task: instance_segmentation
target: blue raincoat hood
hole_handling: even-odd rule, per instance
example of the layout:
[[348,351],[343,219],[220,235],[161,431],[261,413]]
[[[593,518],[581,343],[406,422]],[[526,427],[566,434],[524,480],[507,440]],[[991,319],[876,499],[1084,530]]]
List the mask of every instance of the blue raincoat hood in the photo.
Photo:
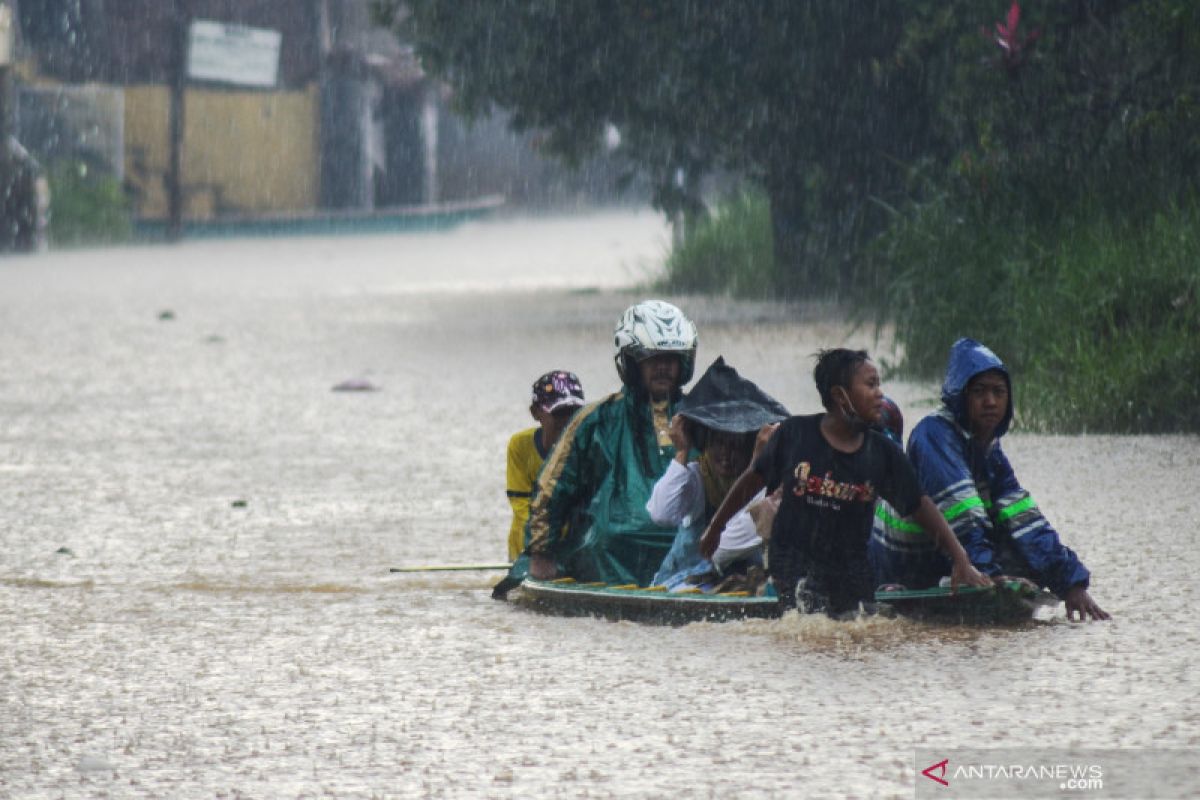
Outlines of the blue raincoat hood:
[[1009,400],[1005,415],[995,430],[994,437],[999,438],[1008,431],[1014,412],[1011,379],[1007,369],[1001,360],[986,346],[971,338],[961,338],[952,345],[941,397],[942,401],[962,429],[970,430],[967,418],[966,387],[972,378],[984,372],[996,370],[1002,373],[1009,388]]

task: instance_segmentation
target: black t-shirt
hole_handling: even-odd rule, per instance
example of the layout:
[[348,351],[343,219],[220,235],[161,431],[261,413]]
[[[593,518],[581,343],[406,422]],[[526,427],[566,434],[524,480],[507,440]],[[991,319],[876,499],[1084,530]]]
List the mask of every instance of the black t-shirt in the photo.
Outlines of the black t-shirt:
[[765,479],[768,493],[782,486],[782,499],[773,526],[771,547],[795,551],[806,572],[836,573],[863,568],[877,499],[882,496],[904,517],[916,511],[922,496],[915,472],[900,449],[879,432],[868,430],[858,451],[846,454],[832,447],[819,430],[823,414],[791,417],[782,423],[754,463],[754,470]]

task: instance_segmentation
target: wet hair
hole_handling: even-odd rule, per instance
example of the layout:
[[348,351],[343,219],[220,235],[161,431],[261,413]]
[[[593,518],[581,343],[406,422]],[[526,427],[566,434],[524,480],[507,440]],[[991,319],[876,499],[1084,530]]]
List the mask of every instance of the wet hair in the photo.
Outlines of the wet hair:
[[721,431],[701,424],[685,417],[685,421],[692,444],[699,450],[703,451],[711,444],[713,437],[721,435],[737,438],[737,447],[752,451],[758,431],[740,432]]
[[839,386],[848,391],[853,376],[858,366],[870,360],[867,350],[853,350],[842,348],[822,350],[815,354],[816,362],[813,375],[823,406],[827,409],[833,409],[832,388]]

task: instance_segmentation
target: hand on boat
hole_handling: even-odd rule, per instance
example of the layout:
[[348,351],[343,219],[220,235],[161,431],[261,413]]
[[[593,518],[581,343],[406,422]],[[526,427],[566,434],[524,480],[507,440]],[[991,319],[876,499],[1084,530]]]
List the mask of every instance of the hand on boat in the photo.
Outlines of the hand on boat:
[[533,555],[530,560],[529,571],[530,576],[538,580],[554,580],[558,575],[557,565],[554,559],[550,557],[542,555]]
[[1089,617],[1093,620],[1109,620],[1112,616],[1097,605],[1082,585],[1078,585],[1069,589],[1064,599],[1068,621],[1075,621],[1082,622],[1087,621]]
[[1017,582],[1029,589],[1035,592],[1040,592],[1040,587],[1028,579],[1016,576],[1000,575],[992,579],[998,585],[1002,585],[1009,582]]
[[992,585],[992,581],[977,570],[965,556],[955,560],[951,571],[951,587],[952,593],[957,591],[959,586],[988,587]]

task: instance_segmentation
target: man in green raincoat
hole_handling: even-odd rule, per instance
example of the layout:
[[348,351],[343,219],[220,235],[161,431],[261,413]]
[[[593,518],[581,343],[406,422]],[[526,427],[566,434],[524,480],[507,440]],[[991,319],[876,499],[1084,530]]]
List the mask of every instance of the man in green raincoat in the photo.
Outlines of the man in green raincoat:
[[647,586],[671,546],[676,529],[654,524],[645,508],[654,485],[675,455],[668,428],[682,388],[693,375],[697,340],[695,327],[677,307],[651,299],[628,308],[617,323],[615,334],[615,361],[623,389],[576,412],[539,474],[531,506],[528,533],[528,575],[545,581],[564,574],[579,580]]

